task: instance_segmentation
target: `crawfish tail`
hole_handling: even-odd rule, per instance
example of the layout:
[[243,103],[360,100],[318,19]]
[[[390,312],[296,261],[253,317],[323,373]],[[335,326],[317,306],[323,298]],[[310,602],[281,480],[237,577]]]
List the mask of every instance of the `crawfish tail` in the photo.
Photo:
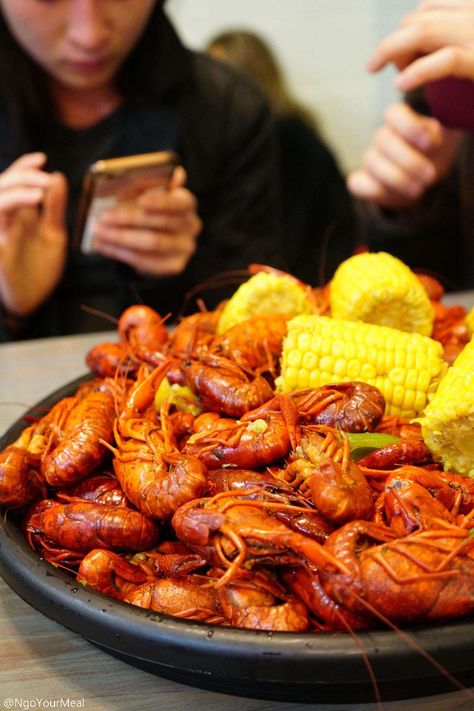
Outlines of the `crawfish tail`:
[[28,532],[39,535],[61,547],[74,551],[87,552],[95,548],[137,550],[147,549],[157,543],[158,537],[158,529],[155,523],[139,512],[126,508],[84,502],[71,504],[59,504],[30,517],[27,527]]
[[32,503],[42,491],[44,487],[44,482],[35,464],[36,458],[23,448],[10,445],[0,452],[0,504],[8,508],[18,508]]
[[67,419],[64,429],[64,437],[56,447],[42,459],[41,470],[48,484],[55,487],[66,487],[77,483],[83,479],[101,463],[107,451],[101,440],[113,443],[113,426],[115,418],[115,412],[113,396],[108,392],[91,392],[72,409]]

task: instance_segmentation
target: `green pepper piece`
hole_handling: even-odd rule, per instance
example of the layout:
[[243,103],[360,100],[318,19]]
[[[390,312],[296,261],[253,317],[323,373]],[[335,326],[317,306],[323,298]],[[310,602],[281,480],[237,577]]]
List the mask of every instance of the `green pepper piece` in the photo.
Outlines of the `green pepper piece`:
[[358,461],[368,454],[375,450],[382,448],[400,441],[400,438],[384,433],[343,433],[347,437],[350,443],[351,449],[351,460]]

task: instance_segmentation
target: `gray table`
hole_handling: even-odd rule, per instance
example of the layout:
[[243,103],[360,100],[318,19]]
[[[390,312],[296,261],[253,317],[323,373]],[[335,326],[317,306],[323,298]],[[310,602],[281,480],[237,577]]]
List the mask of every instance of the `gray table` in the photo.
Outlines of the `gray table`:
[[[168,711],[186,709],[212,711],[237,709],[241,711],[259,710],[302,709],[317,711],[376,711],[376,705],[307,705],[239,698],[189,687],[163,679],[134,668],[96,649],[85,640],[42,615],[24,602],[0,579],[0,708],[8,708],[9,699],[16,700],[16,708],[33,708],[32,700],[50,701],[49,707],[75,707],[93,711],[107,709],[118,709],[126,711]],[[29,407],[59,387],[86,372],[84,357],[89,347],[103,340],[116,340],[113,332],[7,344],[0,347],[0,432],[4,431]],[[440,696],[382,704],[384,711],[466,711],[474,707],[473,697],[460,691]],[[453,298],[456,303],[463,303],[470,309],[474,303],[474,292]]]

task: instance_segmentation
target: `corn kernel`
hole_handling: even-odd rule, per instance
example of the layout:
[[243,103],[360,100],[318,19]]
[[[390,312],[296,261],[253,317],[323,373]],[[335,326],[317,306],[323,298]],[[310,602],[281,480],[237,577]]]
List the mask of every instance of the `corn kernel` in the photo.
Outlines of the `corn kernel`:
[[346,360],[342,358],[337,358],[334,364],[333,370],[334,374],[338,379],[340,378],[342,379],[346,374],[346,366],[347,362]]

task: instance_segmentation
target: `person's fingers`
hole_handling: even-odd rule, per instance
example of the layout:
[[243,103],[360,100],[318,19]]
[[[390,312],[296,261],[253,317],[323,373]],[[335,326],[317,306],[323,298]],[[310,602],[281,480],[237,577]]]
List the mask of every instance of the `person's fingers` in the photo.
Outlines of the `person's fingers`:
[[361,199],[366,200],[372,203],[379,204],[383,202],[387,195],[387,191],[383,185],[372,177],[366,170],[358,170],[349,174],[347,178],[347,186],[350,192],[355,196]]
[[412,198],[407,199],[406,197],[386,188],[385,186],[364,170],[358,170],[351,173],[347,178],[346,182],[348,189],[355,197],[381,207],[396,209],[403,208],[412,202]]
[[411,63],[420,53],[420,34],[417,28],[413,26],[408,26],[396,30],[384,38],[377,46],[366,64],[368,71],[372,72],[376,72],[385,67],[388,63],[393,62],[401,69]]
[[383,39],[376,48],[367,63],[368,70],[372,72],[378,71],[392,61],[399,69],[405,69],[422,56],[435,52],[445,47],[455,47],[467,49],[474,49],[472,27],[474,20],[474,12],[466,13],[465,17],[457,17],[453,19],[449,13],[438,12],[440,13],[420,14],[409,16],[403,21],[402,26]]
[[21,168],[21,167],[14,170],[7,170],[0,175],[0,191],[13,187],[21,186],[29,187],[48,188],[50,181],[50,176],[49,174],[39,170],[31,168]]
[[443,138],[443,129],[439,121],[432,117],[423,116],[414,111],[409,105],[404,102],[398,102],[388,106],[384,113],[385,124],[390,127],[404,139],[419,150],[426,153],[436,149],[441,145]]
[[120,226],[98,223],[94,229],[95,245],[108,245],[116,247],[118,249],[131,250],[149,253],[155,251],[162,252],[165,244],[169,250],[169,236],[161,233],[159,235],[153,230],[144,228],[140,229],[136,228],[130,229],[125,226]]
[[38,168],[42,167],[45,163],[47,157],[45,153],[41,152],[34,152],[32,153],[24,154],[17,159],[7,168],[5,172],[9,171],[13,169],[22,168]]
[[423,154],[418,151],[389,126],[382,126],[374,135],[373,143],[380,153],[393,163],[397,163],[404,172],[414,177],[419,179],[426,184],[432,182],[435,178],[435,169],[431,161]]
[[19,186],[15,188],[11,188],[0,193],[0,211],[5,212],[13,211],[23,207],[39,206],[43,200],[44,192],[41,188],[31,188]]
[[143,193],[137,200],[137,204],[145,210],[175,213],[181,213],[189,211],[197,212],[197,199],[189,190],[183,187],[176,187],[167,191],[159,189],[152,188]]
[[186,235],[157,235],[152,232],[131,230],[127,235],[125,230],[97,226],[95,235],[97,238],[95,243],[97,251],[110,258],[125,262],[135,269],[151,274],[162,275],[181,272],[196,249],[195,240]]
[[415,176],[410,175],[405,171],[396,163],[389,159],[374,146],[372,146],[366,153],[364,159],[363,167],[373,178],[379,182],[389,190],[408,197],[416,198],[421,194],[424,184]]
[[395,80],[396,87],[402,91],[409,91],[428,83],[451,76],[474,80],[474,51],[457,47],[449,46],[427,55],[413,62],[398,75]]
[[106,212],[101,216],[100,223],[105,226],[118,227],[143,228],[159,230],[165,232],[176,232],[183,217],[179,214],[154,210],[146,210],[137,205],[126,206],[115,208]]
[[187,183],[187,175],[186,171],[183,166],[178,165],[175,169],[170,180],[169,185],[169,189],[171,190],[175,188],[182,187]]
[[67,200],[67,184],[65,176],[58,171],[50,175],[51,180],[49,188],[45,191],[42,218],[45,222],[58,227],[64,227],[64,218]]

